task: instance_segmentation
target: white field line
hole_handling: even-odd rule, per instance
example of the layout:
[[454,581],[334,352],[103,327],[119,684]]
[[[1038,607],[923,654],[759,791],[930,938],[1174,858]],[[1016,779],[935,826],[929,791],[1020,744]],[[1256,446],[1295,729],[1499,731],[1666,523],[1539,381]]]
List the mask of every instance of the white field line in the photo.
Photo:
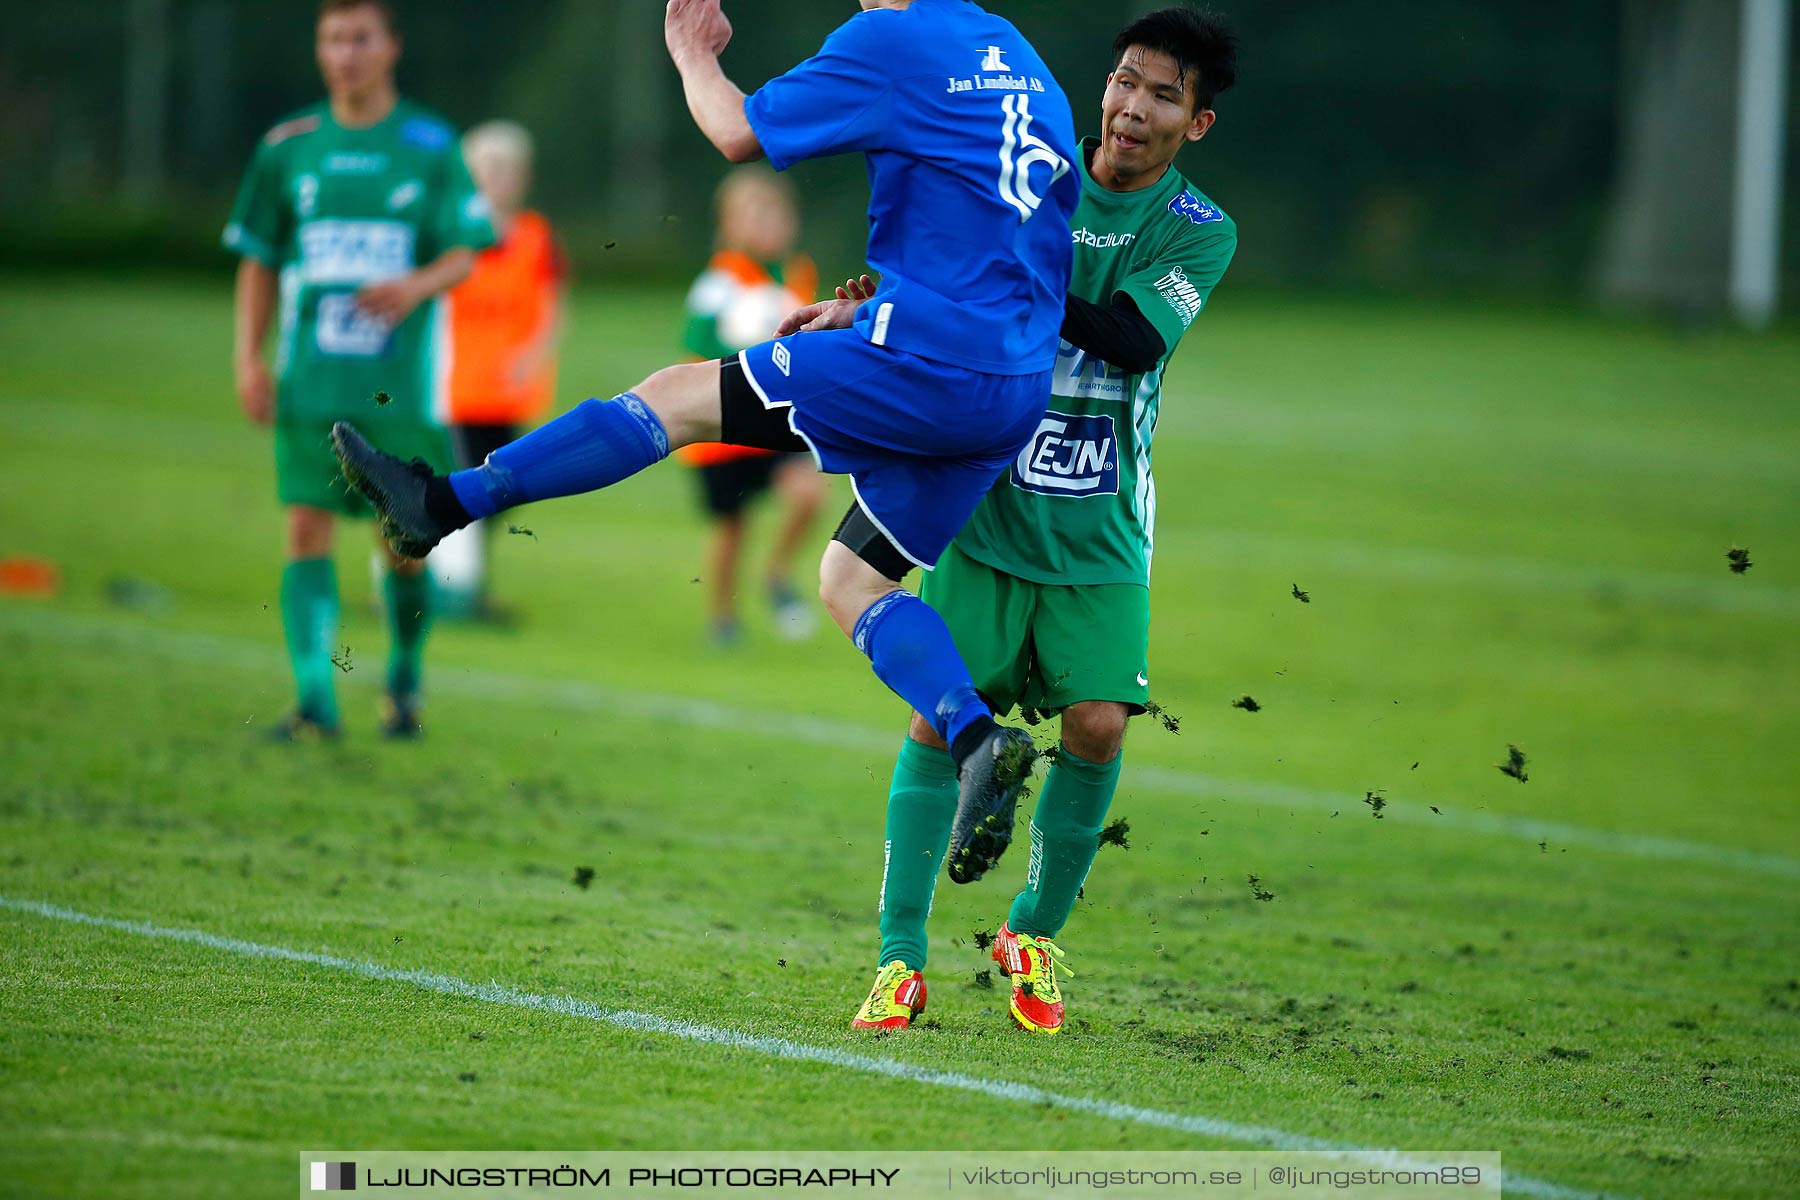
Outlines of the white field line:
[[[1726,578],[1722,546],[1705,550],[1714,577],[1493,555],[1465,554],[1427,548],[1197,526],[1185,530],[1164,530],[1166,539],[1190,541],[1223,563],[1301,571],[1299,564],[1392,584],[1404,580],[1427,585],[1478,585],[1490,591],[1585,597],[1623,611],[1638,608],[1709,612],[1790,620],[1800,619],[1800,589],[1766,583],[1758,577]],[[121,452],[236,464],[261,451],[257,433],[248,427],[190,415],[150,412],[90,401],[26,402],[25,398],[0,394],[0,412],[6,412],[13,435]],[[1720,456],[1732,463],[1733,479],[1739,479],[1741,458]],[[1794,476],[1790,465],[1775,480],[1784,483]]]
[[[430,677],[433,691],[475,699],[680,722],[691,727],[718,729],[767,739],[888,755],[896,752],[904,732],[810,715],[792,715],[701,698],[613,688],[581,681],[561,681],[510,673],[439,666]],[[1585,848],[1606,853],[1800,879],[1800,858],[1684,839],[1600,829],[1535,818],[1467,811],[1451,807],[1429,817],[1422,816],[1430,798],[1388,814],[1396,824]],[[227,663],[249,670],[278,670],[280,652],[251,641],[42,609],[0,609],[0,630],[15,629],[67,643],[100,644],[170,660]],[[1232,778],[1136,763],[1125,775],[1125,787],[1288,810],[1357,811],[1361,795],[1325,789]]]
[[[1056,1108],[1109,1120],[1140,1124],[1276,1150],[1327,1152],[1371,1165],[1399,1169],[1423,1165],[1400,1150],[1349,1146],[1275,1128],[1049,1091],[1032,1085],[929,1068],[896,1060],[629,1010],[611,1009],[578,998],[525,992],[494,982],[481,984],[434,972],[394,968],[372,962],[230,938],[212,933],[94,915],[48,903],[0,896],[0,909],[147,938],[184,943],[242,957],[303,964],[469,1000],[538,1011],[767,1056],[971,1092],[1006,1101]],[[1505,1192],[1563,1200],[1603,1200],[1603,1195],[1508,1172],[1504,1178]]]

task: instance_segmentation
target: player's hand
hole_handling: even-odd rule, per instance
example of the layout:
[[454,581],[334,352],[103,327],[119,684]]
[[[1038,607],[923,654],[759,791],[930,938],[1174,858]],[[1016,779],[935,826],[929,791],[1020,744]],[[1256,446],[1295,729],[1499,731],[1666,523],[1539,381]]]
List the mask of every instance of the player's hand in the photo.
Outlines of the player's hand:
[[876,281],[866,273],[857,278],[848,279],[845,284],[836,289],[837,298],[861,302],[872,298],[876,290]]
[[852,299],[840,298],[808,305],[789,314],[776,329],[775,337],[780,338],[798,332],[808,332],[849,328],[854,322],[855,314],[860,302]]
[[390,326],[398,326],[425,299],[409,276],[363,286],[356,294],[355,303],[360,310],[384,321]]
[[729,20],[722,11],[720,0],[669,0],[665,16],[665,38],[672,60],[678,64],[696,55],[717,59],[729,44],[733,31]]
[[259,359],[238,363],[235,370],[237,390],[243,412],[254,424],[267,425],[272,422],[274,391],[272,377],[266,365]]

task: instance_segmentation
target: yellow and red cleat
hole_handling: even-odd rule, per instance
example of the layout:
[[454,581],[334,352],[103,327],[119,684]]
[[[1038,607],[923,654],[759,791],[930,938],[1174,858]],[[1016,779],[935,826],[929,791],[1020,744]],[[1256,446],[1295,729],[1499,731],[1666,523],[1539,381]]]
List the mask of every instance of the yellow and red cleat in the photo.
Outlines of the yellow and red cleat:
[[926,1004],[926,987],[922,974],[897,958],[881,968],[870,993],[852,1022],[852,1028],[858,1030],[893,1031],[907,1028],[915,1017],[924,1011]]
[[[1025,1030],[1045,1034],[1056,1034],[1063,1025],[1064,1009],[1057,974],[1064,952],[1048,938],[1015,933],[1004,923],[995,936],[991,953],[993,958],[1009,975],[1013,986],[1010,1010],[1016,1022]],[[1059,969],[1071,976],[1075,973],[1064,964]]]

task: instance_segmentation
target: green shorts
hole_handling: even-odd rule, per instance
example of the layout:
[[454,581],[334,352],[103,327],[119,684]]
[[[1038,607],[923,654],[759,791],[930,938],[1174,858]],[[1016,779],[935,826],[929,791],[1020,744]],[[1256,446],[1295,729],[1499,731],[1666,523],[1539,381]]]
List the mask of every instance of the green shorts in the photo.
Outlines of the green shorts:
[[1149,588],[1133,584],[1045,585],[1022,579],[974,560],[952,544],[923,583],[919,594],[943,616],[981,694],[1002,715],[1018,706],[1053,713],[1080,701],[1116,701],[1142,714],[1148,701]]
[[[274,426],[274,448],[278,500],[284,505],[303,505],[350,517],[370,517],[374,513],[366,499],[343,479],[328,437],[332,420],[305,418],[291,421],[277,420]],[[439,426],[393,422],[381,422],[358,426],[378,447],[403,459],[423,458],[441,473],[454,468],[448,431]]]

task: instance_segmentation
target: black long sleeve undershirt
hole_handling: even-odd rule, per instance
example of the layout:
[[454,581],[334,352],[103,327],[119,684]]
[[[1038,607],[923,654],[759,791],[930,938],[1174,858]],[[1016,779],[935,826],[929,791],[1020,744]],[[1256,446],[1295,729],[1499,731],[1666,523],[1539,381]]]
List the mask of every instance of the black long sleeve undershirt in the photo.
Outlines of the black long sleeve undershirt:
[[1143,374],[1153,370],[1168,349],[1163,337],[1138,308],[1130,295],[1116,292],[1110,307],[1096,304],[1071,294],[1067,298],[1061,336],[1071,344],[1129,374]]

